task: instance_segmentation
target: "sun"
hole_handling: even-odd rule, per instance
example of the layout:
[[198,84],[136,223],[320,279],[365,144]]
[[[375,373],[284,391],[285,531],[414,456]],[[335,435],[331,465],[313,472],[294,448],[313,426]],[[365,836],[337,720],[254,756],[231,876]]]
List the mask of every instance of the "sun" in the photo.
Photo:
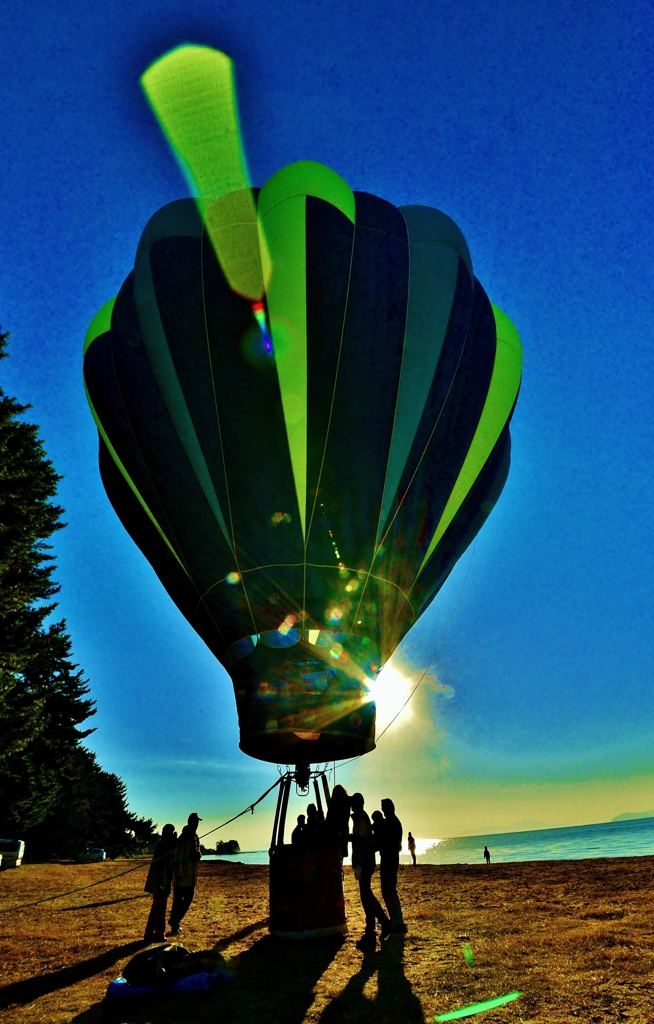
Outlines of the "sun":
[[399,671],[388,664],[383,669],[375,681],[370,684],[371,697],[376,702],[377,716],[377,730],[384,729],[401,710],[402,712],[395,724],[394,729],[410,719],[413,713],[410,702],[402,711],[403,706],[409,697],[412,688],[411,681]]

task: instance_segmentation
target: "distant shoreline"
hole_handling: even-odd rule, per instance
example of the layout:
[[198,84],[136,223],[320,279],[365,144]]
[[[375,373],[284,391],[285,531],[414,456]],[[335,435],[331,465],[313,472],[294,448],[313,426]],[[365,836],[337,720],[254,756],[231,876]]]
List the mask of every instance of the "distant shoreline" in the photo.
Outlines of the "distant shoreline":
[[587,827],[594,825],[601,825],[627,821],[644,820],[654,817],[654,810],[646,812],[623,812],[606,821],[580,824],[554,825],[545,822],[529,821],[516,822],[509,826],[496,826],[480,828],[459,833],[455,836],[449,836],[444,838],[462,838],[509,834],[515,834],[520,832],[545,831],[564,828]]
[[[603,858],[654,856],[654,817],[648,817],[574,826],[561,826],[544,829],[450,837],[416,837],[417,860],[420,865],[465,864],[473,865],[483,862],[483,849],[486,844],[490,848],[492,862],[505,864],[544,861],[589,860]],[[242,851],[237,854],[206,854],[204,860],[255,865],[268,865],[268,849],[256,851]],[[402,850],[401,864],[411,864],[409,853]]]

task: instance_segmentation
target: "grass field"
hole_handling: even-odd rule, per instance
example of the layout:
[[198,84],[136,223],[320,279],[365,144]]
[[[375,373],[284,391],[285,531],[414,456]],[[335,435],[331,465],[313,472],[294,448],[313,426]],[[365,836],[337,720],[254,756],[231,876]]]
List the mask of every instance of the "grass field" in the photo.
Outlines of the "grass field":
[[[654,1023],[654,857],[634,858],[497,865],[401,867],[399,887],[409,931],[407,937],[391,936],[371,955],[364,956],[354,947],[364,925],[350,868],[345,875],[350,934],[343,941],[321,940],[300,944],[275,941],[267,935],[267,867],[202,863],[196,899],[184,923],[183,944],[193,950],[217,946],[228,960],[234,979],[223,990],[202,994],[103,1000],[107,985],[138,950],[150,900],[142,892],[145,870],[37,907],[2,910],[106,878],[138,862],[30,865],[0,874],[0,1012],[7,1024],[103,1024],[303,1024],[417,1024],[449,1010],[515,990],[525,993],[519,1000],[471,1019],[487,1023],[524,1021],[555,1024],[572,1021]],[[471,947],[474,964],[465,959],[463,945]]]

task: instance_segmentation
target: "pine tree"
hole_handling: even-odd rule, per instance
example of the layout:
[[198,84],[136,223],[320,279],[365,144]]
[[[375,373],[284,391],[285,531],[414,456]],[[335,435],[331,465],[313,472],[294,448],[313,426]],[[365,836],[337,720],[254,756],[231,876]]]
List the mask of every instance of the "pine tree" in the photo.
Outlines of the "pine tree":
[[[53,503],[59,478],[45,452],[36,427],[20,418],[30,408],[5,395],[0,388],[0,829],[4,835],[26,839],[30,856],[73,856],[89,843],[104,846],[110,855],[128,854],[151,842],[156,827],[151,819],[139,818],[128,812],[126,786],[119,777],[100,768],[94,754],[80,744],[93,730],[79,728],[95,711],[83,673],[71,660],[71,641],[65,630],[65,621],[48,622],[57,604],[50,599],[60,590],[53,578],[55,566],[48,539],[66,524],[61,523],[62,507]],[[8,334],[0,332],[0,359],[5,358]]]
[[[59,478],[46,456],[36,427],[21,418],[30,406],[20,404],[0,391],[0,827],[5,835],[20,827],[23,831],[41,822],[55,803],[63,787],[62,771],[81,740],[93,730],[80,731],[77,727],[95,713],[82,672],[71,662],[71,642],[65,631],[65,622],[46,623],[56,605],[51,599],[60,589],[52,578],[55,566],[47,540],[64,525],[60,519],[63,509],[53,502]],[[0,359],[5,357],[8,334],[0,332]]]
[[62,786],[57,800],[41,823],[25,832],[25,837],[32,855],[45,856],[74,857],[84,848],[90,846],[102,846],[110,857],[131,854],[150,843],[156,828],[151,819],[138,818],[130,813],[127,807],[127,793],[125,783],[116,775],[105,771],[99,766],[93,753],[80,745],[68,757],[63,771]]

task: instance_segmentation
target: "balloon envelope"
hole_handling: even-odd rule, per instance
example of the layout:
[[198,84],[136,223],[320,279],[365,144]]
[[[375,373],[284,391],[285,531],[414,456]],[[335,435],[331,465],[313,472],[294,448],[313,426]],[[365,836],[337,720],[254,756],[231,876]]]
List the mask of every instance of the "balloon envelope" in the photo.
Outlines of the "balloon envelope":
[[[157,211],[144,230],[132,270],[117,296],[98,313],[87,333],[84,366],[86,389],[100,435],[100,467],[105,488],[118,515],[177,605],[234,680],[242,750],[266,761],[293,763],[327,761],[373,749],[375,709],[369,685],[415,620],[428,606],[492,509],[507,477],[510,451],[509,423],[521,380],[521,345],[513,324],[489,300],[473,273],[468,246],[454,222],[436,209],[420,206],[397,208],[379,197],[353,191],[334,171],[313,162],[299,162],[279,171],[255,194],[264,261],[265,296],[256,304],[230,288],[193,200],[180,200]],[[233,204],[214,210],[213,222],[236,234],[239,226],[225,223]]]

